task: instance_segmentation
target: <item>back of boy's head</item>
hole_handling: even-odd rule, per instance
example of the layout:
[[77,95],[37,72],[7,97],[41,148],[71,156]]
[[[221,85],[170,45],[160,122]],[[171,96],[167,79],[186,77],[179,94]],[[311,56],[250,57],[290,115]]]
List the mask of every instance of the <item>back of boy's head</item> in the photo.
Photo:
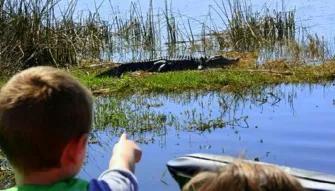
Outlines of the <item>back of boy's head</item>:
[[0,145],[10,162],[15,168],[23,173],[45,170],[60,167],[60,158],[66,145],[71,141],[79,138],[90,131],[92,119],[92,98],[90,92],[77,81],[67,73],[51,67],[35,67],[24,71],[13,76],[2,88],[0,92]]
[[204,172],[200,173],[193,178],[184,186],[183,191],[251,191],[302,191],[304,190],[300,183],[293,177],[287,174],[283,171],[276,167],[271,165],[265,165],[246,162],[238,161],[225,166],[224,168],[216,172]]

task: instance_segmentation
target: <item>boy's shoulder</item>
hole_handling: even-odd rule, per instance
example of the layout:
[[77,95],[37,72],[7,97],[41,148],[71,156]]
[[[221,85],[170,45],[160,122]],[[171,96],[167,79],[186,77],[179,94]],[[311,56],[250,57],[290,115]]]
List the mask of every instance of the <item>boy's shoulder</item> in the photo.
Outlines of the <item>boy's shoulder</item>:
[[63,181],[50,185],[46,186],[36,185],[29,185],[17,186],[4,190],[5,191],[60,191],[58,190],[67,191],[83,191],[88,190],[88,185],[90,184],[86,181],[79,179],[74,178],[67,180]]

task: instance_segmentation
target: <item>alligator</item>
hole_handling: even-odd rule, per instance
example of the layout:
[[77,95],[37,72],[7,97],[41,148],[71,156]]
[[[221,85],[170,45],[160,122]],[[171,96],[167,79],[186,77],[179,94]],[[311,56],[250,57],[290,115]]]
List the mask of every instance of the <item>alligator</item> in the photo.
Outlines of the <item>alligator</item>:
[[234,59],[224,57],[220,55],[214,56],[208,58],[206,57],[195,58],[191,57],[187,57],[176,59],[170,59],[164,58],[138,62],[133,62],[120,64],[116,67],[114,67],[98,75],[98,77],[108,76],[119,77],[123,74],[127,72],[141,71],[156,72],[167,72],[171,71],[192,70],[200,70],[208,68],[219,68],[228,66],[237,63],[239,60],[239,58],[232,58]]

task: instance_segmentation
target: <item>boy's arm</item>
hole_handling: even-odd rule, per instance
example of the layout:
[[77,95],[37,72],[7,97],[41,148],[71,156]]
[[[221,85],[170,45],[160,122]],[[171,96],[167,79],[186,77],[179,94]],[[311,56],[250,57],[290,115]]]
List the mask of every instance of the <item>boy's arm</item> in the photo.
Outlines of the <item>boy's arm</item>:
[[135,163],[139,162],[141,158],[141,151],[139,147],[132,141],[127,139],[126,135],[124,133],[120,139],[118,143],[113,147],[113,153],[112,157],[110,161],[109,170],[102,173],[98,180],[92,180],[89,185],[89,190],[92,191],[98,191],[96,190],[103,191],[107,190],[120,191],[138,191],[138,185],[137,180],[134,174],[135,167]]

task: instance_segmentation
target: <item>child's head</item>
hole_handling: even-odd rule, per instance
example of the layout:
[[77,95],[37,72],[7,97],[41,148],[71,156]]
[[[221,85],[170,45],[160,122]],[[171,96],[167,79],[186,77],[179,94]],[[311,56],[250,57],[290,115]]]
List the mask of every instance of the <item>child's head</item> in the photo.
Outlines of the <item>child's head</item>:
[[[24,174],[37,171],[43,171],[54,168],[60,167],[64,149],[66,148],[69,143],[78,141],[90,131],[92,119],[92,97],[88,90],[67,73],[51,67],[35,67],[17,74],[8,81],[2,88],[0,92],[0,146],[15,169]],[[71,157],[67,157],[71,160]]]
[[194,177],[184,186],[183,191],[247,191],[245,190],[252,191],[302,191],[303,189],[300,183],[293,177],[287,174],[275,166],[258,164],[246,162],[238,161],[225,166],[224,168],[216,172],[204,172],[200,173]]

